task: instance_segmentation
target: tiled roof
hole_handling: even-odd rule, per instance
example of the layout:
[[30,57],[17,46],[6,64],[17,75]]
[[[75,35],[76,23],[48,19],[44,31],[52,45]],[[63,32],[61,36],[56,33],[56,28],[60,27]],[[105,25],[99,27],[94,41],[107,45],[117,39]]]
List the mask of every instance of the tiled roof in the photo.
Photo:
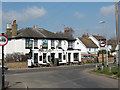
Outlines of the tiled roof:
[[98,48],[98,47],[91,39],[82,37],[81,38],[79,37],[77,38],[88,48]]
[[93,35],[91,36],[95,37],[98,41],[102,39],[107,39],[102,36],[98,35]]
[[18,31],[16,36],[14,37],[10,36],[7,38],[11,39],[14,38],[18,39],[16,38],[35,38],[44,39],[42,38],[49,39],[63,39],[67,40],[65,39],[70,40],[76,40],[73,38],[67,37],[64,35],[62,36],[58,34],[54,33],[44,29],[40,29],[28,28],[24,28],[22,29],[21,29]]

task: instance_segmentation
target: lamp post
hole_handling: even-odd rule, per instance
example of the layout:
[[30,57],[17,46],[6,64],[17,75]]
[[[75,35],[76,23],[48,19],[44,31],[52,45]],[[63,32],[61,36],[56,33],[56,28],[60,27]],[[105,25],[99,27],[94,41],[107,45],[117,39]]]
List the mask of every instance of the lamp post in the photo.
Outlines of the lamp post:
[[[107,68],[108,66],[108,47],[107,38],[106,41],[106,51],[107,63]],[[105,23],[105,21],[101,21],[99,22],[100,24]]]

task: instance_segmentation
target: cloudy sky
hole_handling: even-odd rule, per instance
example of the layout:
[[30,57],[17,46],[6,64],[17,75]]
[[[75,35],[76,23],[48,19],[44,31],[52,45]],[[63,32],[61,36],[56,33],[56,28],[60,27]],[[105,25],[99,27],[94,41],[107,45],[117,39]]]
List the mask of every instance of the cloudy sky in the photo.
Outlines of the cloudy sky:
[[[113,2],[2,2],[2,4],[0,4],[0,8],[2,5],[2,32],[5,32],[7,22],[8,23],[12,23],[13,20],[16,20],[18,25],[18,30],[22,28],[31,27],[33,27],[33,25],[37,25],[38,28],[43,28],[50,31],[54,32],[63,31],[65,27],[69,27],[73,28],[75,32],[74,35],[75,37],[79,37],[83,34],[89,33],[90,34],[97,34],[102,35],[108,38],[115,37],[115,3]],[[99,21],[105,21],[105,23],[101,24],[100,25]]]

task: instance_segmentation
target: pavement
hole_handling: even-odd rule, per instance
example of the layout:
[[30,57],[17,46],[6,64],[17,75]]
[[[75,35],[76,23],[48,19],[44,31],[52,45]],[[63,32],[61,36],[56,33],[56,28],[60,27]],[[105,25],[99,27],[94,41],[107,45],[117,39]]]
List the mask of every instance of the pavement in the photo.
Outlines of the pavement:
[[[83,69],[90,70],[91,67],[92,69],[96,66],[94,65],[87,64],[89,65],[87,65],[80,65],[66,66],[54,67],[50,68],[52,67],[39,68],[23,69],[18,69],[20,70],[16,69],[13,69],[9,70],[6,72],[8,75],[9,84],[8,87],[9,90],[13,88],[21,88],[25,90],[29,89],[28,88],[28,83],[30,88],[30,85],[32,88],[31,80],[28,79],[27,76],[30,77],[28,76],[29,74],[31,78],[34,74],[35,71],[37,75],[37,72],[40,76],[41,75],[43,74],[43,75],[42,77],[46,76],[47,73],[49,75],[50,73],[50,76],[54,74],[51,72],[56,72],[57,70],[58,74],[56,74],[57,76],[63,78],[63,75],[62,77],[58,75],[60,74],[63,74],[62,72],[66,71],[64,74],[65,77],[66,75],[66,74],[70,73],[71,74],[74,76],[77,76],[72,73],[67,71],[70,71],[68,70],[72,68],[73,70],[77,70],[76,71],[79,75],[83,75],[81,73],[78,73],[77,69],[78,70],[81,66]],[[69,81],[69,84],[71,84],[72,88],[73,86],[75,87],[82,87],[85,85],[81,86],[83,85],[80,86],[81,83],[79,81],[77,80],[80,79],[79,77],[78,79],[74,79],[72,80],[76,80],[77,83],[80,83],[79,85],[75,85],[73,85],[73,83],[73,82],[72,82],[67,79],[67,81],[66,79],[64,83],[68,81]],[[20,82],[20,78],[15,78],[15,80],[11,80],[11,78],[16,77],[18,76],[20,77],[21,75],[21,79],[25,79],[29,81],[27,81],[21,80]],[[42,83],[41,82],[38,81],[41,81],[41,80],[37,81],[34,82],[37,84]],[[56,82],[56,79],[53,79],[53,77],[51,77],[53,81],[55,80]],[[47,71],[46,73],[44,76],[43,72],[44,74],[45,72],[42,71]],[[46,79],[46,80],[50,82],[49,79],[50,78]],[[33,79],[34,81],[34,78],[37,79],[37,77],[33,77]],[[74,78],[72,77],[67,75],[68,78],[69,77]],[[44,80],[45,79],[41,79],[43,80],[42,84],[43,82],[44,84]],[[61,83],[62,85],[64,88],[64,84]],[[51,87],[49,84],[46,86]],[[58,80],[59,81],[63,82],[64,81]],[[115,66],[113,65],[111,64],[111,66]],[[46,87],[45,85],[42,87]],[[35,82],[39,82],[40,83],[37,83]],[[83,76],[87,75],[86,74],[84,75]],[[88,81],[87,78],[86,80]],[[35,86],[38,87],[37,85]],[[59,71],[60,69],[60,73]],[[94,77],[96,77],[95,75]],[[100,76],[99,78],[101,78]],[[112,81],[111,79],[110,81]],[[46,81],[45,83],[47,83]],[[76,83],[74,82],[74,84]],[[34,85],[33,87],[35,87]],[[16,82],[17,81],[19,82]],[[54,86],[54,83],[53,84]]]
[[27,85],[23,82],[9,82],[9,86],[8,84],[7,89],[9,89],[9,90],[14,88],[17,89],[22,88],[22,90],[27,90],[28,89]]

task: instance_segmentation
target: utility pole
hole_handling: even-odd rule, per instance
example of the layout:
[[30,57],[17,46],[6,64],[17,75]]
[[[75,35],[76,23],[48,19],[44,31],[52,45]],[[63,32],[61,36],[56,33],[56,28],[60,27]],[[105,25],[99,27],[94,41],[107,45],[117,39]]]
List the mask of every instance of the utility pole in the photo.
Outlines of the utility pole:
[[[118,19],[118,11],[117,0],[115,0],[115,9],[116,21],[116,33],[117,37],[116,35],[117,40],[117,44],[118,48],[119,48],[119,32]],[[117,60],[116,64],[119,65],[118,60],[119,62],[119,49],[117,51]]]
[[107,38],[106,41],[106,51],[107,63],[107,68],[108,66],[108,49]]

